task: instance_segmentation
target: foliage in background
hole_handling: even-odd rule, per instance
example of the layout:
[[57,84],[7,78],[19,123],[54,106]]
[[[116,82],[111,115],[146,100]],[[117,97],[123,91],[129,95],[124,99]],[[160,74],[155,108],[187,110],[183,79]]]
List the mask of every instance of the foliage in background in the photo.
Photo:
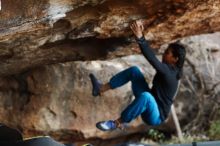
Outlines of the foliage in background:
[[209,137],[213,140],[219,140],[220,138],[220,120],[212,122],[208,133],[209,133]]
[[[146,137],[141,140],[141,143],[146,144],[154,145],[167,144],[179,144],[181,143],[178,137],[174,135],[172,135],[172,136],[168,138],[165,134],[157,130],[151,129],[150,129],[147,134]],[[209,141],[210,139],[210,138],[203,134],[197,135],[192,135],[188,133],[183,133],[183,139],[182,144],[191,144],[193,142],[198,142]]]
[[154,129],[150,129],[147,134],[148,137],[154,141],[158,141],[156,142],[160,143],[164,142],[166,138],[164,134],[165,133],[163,133],[159,131]]

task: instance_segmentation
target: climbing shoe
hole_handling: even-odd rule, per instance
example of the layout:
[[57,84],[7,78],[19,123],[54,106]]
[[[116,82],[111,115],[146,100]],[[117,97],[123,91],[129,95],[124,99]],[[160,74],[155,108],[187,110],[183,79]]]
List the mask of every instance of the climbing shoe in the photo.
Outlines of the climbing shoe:
[[103,131],[111,131],[117,129],[117,126],[115,121],[111,120],[107,121],[102,121],[97,123],[96,126],[97,128]]
[[95,96],[101,95],[100,94],[101,81],[100,83],[95,76],[93,75],[95,74],[91,74],[89,75],[91,80],[93,89],[92,90],[92,95]]

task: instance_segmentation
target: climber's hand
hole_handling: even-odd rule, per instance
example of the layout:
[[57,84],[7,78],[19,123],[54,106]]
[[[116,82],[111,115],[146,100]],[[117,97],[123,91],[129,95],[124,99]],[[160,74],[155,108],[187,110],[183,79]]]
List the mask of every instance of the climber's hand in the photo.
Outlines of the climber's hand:
[[141,38],[143,35],[144,28],[143,24],[141,20],[137,20],[133,22],[130,26],[130,27],[134,34],[137,38]]

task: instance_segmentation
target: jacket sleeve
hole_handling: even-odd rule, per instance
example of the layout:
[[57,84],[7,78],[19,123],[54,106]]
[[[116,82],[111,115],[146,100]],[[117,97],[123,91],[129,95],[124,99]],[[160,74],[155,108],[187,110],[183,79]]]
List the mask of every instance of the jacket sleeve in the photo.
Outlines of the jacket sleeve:
[[163,63],[160,61],[158,59],[150,47],[148,43],[145,39],[144,36],[138,39],[137,37],[136,39],[138,43],[142,53],[144,56],[155,69],[156,71],[164,74],[168,72],[168,66]]

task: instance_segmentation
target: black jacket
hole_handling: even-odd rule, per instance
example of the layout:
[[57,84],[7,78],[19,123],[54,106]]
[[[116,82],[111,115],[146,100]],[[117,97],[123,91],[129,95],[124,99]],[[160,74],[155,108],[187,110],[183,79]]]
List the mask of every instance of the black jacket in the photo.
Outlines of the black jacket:
[[148,44],[148,43],[143,36],[142,38],[138,39],[137,40],[138,43],[142,52],[142,53],[149,62],[154,68],[156,71],[156,75],[154,76],[152,89],[151,90],[151,94],[154,96],[159,108],[161,120],[164,121],[167,117],[170,111],[172,103],[173,103],[173,97],[174,97],[177,90],[178,85],[178,81],[177,77],[178,69],[175,67],[168,64],[162,62],[158,60],[154,53]]

